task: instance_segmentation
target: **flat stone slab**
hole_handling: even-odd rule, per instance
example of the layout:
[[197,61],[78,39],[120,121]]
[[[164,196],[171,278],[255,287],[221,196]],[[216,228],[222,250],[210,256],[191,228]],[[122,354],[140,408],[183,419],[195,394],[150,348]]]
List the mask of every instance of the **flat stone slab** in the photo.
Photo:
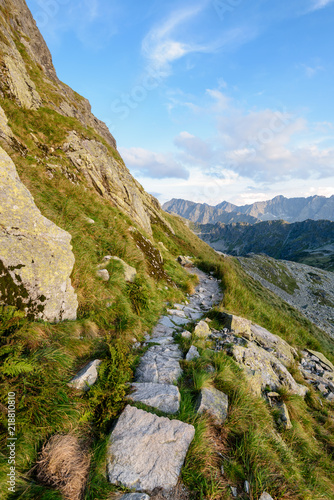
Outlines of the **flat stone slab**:
[[184,325],[188,323],[189,321],[189,319],[180,317],[175,315],[173,316],[171,316],[171,320],[174,324],[179,326],[180,325]]
[[203,388],[200,393],[196,405],[198,413],[202,413],[207,412],[213,419],[216,425],[222,425],[225,420],[226,420],[228,412],[228,399],[227,395],[220,391],[214,388]]
[[128,405],[121,415],[110,437],[107,458],[107,472],[109,481],[113,484],[120,485],[139,491],[151,492],[155,487],[167,489],[175,487],[190,444],[193,439],[195,432],[194,427],[179,421],[157,416]]
[[162,345],[165,344],[170,344],[174,342],[174,338],[172,337],[166,337],[160,336],[162,337],[152,337],[146,342],[151,343],[149,342],[154,343]]
[[68,384],[69,386],[74,388],[78,390],[88,391],[90,387],[95,383],[98,377],[98,373],[97,369],[102,362],[101,360],[94,360],[89,363],[82,369],[78,373]]
[[175,326],[171,321],[169,317],[167,316],[163,316],[159,321],[157,325],[157,326],[160,325],[164,327],[170,328],[174,328]]
[[183,373],[178,360],[182,359],[182,354],[178,346],[174,344],[168,344],[166,345],[152,346],[143,356],[136,371],[135,378],[136,382],[145,383],[174,384]]
[[150,383],[133,383],[131,387],[136,391],[129,395],[128,399],[136,402],[140,402],[147,405],[158,409],[166,413],[174,414],[178,412],[180,404],[180,393],[178,387],[173,385]]

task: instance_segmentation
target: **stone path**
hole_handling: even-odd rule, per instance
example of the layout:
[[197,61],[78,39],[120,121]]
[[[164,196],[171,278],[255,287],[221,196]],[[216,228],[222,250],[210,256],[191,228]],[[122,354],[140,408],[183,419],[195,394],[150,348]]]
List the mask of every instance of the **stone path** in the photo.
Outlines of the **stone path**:
[[[122,485],[140,492],[152,492],[154,488],[170,489],[176,486],[187,451],[195,433],[194,427],[177,420],[160,417],[128,405],[121,415],[110,437],[108,452],[108,478],[113,484]],[[181,332],[187,323],[198,320],[217,303],[222,299],[217,280],[194,268],[189,268],[189,272],[198,274],[200,282],[187,304],[176,304],[159,320],[150,337],[146,336],[146,342],[154,343],[142,357],[135,374],[135,381],[132,385],[133,393],[129,396],[129,400],[140,402],[169,414],[178,413],[180,404],[180,393],[176,384],[182,373],[179,361],[184,358],[173,336]],[[134,495],[133,498],[148,498]]]

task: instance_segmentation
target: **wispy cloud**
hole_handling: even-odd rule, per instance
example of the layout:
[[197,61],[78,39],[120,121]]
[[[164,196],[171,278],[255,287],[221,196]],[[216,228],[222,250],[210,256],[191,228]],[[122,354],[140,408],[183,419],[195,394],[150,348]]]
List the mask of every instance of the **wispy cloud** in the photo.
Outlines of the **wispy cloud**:
[[[192,30],[191,35],[185,35],[187,24],[195,21],[199,14],[203,12],[210,3],[208,0],[203,1],[194,7],[172,12],[166,20],[161,22],[150,30],[144,38],[142,42],[142,53],[146,60],[148,68],[157,72],[161,75],[165,77],[170,75],[172,71],[172,63],[184,57],[189,54],[200,53],[214,53],[229,48],[233,49],[244,44],[255,37],[257,33],[254,26],[246,25],[239,26],[224,30],[222,34],[216,35],[216,38],[203,42],[196,42],[196,29]],[[191,64],[187,67],[194,68]]]
[[310,11],[313,11],[318,10],[324,8],[330,4],[334,2],[334,0],[313,0],[312,4],[310,8]]
[[187,169],[176,160],[175,160],[171,154],[156,153],[142,148],[131,147],[133,148],[120,148],[120,151],[125,162],[129,169],[137,174],[141,177],[148,177],[156,179],[170,178],[187,179],[189,178],[189,173]]

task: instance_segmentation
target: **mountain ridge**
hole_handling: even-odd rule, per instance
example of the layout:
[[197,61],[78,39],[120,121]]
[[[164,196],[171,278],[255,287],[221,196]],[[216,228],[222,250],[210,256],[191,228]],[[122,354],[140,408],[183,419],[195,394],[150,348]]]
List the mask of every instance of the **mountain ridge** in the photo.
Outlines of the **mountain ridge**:
[[269,220],[285,220],[288,222],[300,222],[308,219],[317,220],[329,220],[334,221],[334,195],[328,197],[315,195],[308,197],[285,198],[282,194],[270,200],[257,202],[250,204],[240,206],[224,201],[214,206],[203,203],[197,203],[181,199],[173,199],[163,204],[162,208],[167,212],[176,214],[195,222],[205,224],[219,222],[227,223],[238,222],[245,222],[254,223]]

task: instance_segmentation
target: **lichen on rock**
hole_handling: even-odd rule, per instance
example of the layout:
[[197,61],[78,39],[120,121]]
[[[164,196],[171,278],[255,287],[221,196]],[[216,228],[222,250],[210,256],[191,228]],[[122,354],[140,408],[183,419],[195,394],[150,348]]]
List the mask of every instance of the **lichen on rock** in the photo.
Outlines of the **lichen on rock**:
[[1,249],[0,262],[0,302],[24,310],[27,316],[33,319],[41,319],[53,322],[68,319],[75,319],[78,302],[70,278],[74,263],[74,257],[70,243],[71,237],[67,232],[61,229],[42,215],[36,206],[30,193],[20,180],[13,162],[6,152],[0,146],[0,245]]

